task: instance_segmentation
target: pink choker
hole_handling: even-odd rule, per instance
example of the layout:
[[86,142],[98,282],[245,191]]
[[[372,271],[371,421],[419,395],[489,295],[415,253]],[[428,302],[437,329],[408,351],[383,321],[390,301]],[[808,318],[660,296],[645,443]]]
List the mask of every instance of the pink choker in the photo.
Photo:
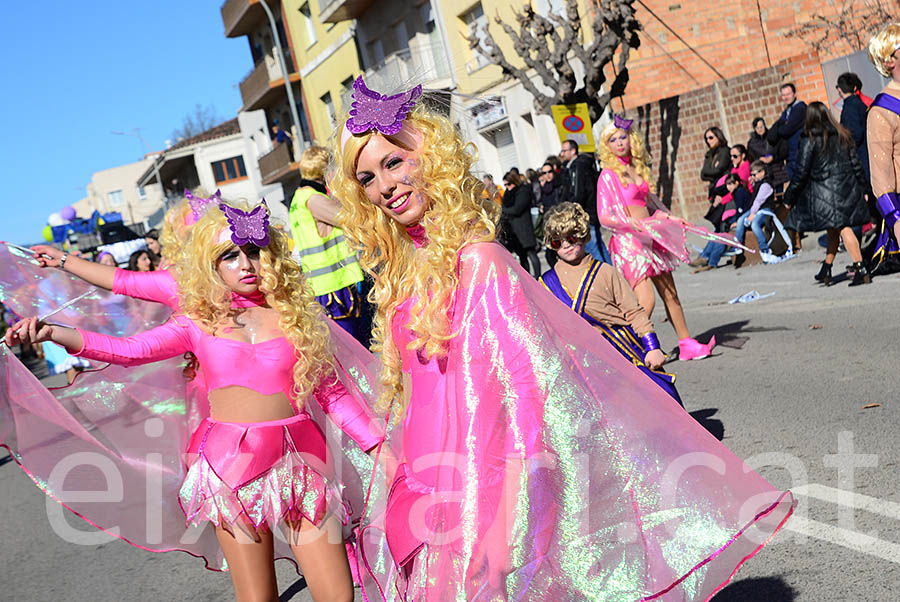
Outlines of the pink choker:
[[235,309],[241,309],[266,305],[266,298],[264,293],[257,291],[248,295],[243,295],[232,291],[232,300],[231,307]]
[[420,248],[424,246],[429,242],[426,233],[425,228],[419,224],[414,225],[406,228],[406,231],[412,240],[416,248]]
[[621,163],[624,165],[630,165],[631,163],[631,157],[630,155],[626,157],[622,157],[618,156],[616,157],[619,161]]

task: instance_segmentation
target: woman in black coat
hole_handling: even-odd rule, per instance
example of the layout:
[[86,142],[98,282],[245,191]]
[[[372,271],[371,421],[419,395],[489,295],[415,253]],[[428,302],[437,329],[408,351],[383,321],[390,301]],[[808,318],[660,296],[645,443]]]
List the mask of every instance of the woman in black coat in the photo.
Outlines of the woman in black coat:
[[752,122],[752,130],[746,146],[748,151],[748,159],[751,163],[758,160],[766,164],[768,178],[775,190],[780,192],[784,183],[788,180],[784,162],[788,156],[787,141],[783,140],[774,148],[767,140],[768,130],[765,121],[762,117],[756,117]]
[[834,121],[828,108],[822,102],[811,102],[807,109],[804,131],[799,143],[796,174],[785,193],[784,202],[792,208],[785,227],[799,231],[827,230],[828,239],[826,256],[816,280],[830,285],[832,264],[841,238],[853,261],[851,286],[870,282],[870,277],[862,261],[859,243],[851,227],[863,225],[871,220],[865,201],[866,179],[850,132]]
[[701,171],[701,179],[708,183],[709,192],[708,199],[712,202],[715,188],[719,179],[728,174],[732,167],[728,142],[720,128],[712,127],[707,129],[704,135],[705,141],[708,148]]
[[502,200],[501,211],[501,219],[503,234],[502,240],[507,248],[518,256],[520,263],[524,269],[529,270],[529,261],[531,265],[531,272],[537,279],[541,274],[541,268],[537,253],[537,243],[534,233],[534,227],[531,216],[531,210],[533,199],[531,184],[520,174],[513,172],[508,172],[503,179],[506,190]]

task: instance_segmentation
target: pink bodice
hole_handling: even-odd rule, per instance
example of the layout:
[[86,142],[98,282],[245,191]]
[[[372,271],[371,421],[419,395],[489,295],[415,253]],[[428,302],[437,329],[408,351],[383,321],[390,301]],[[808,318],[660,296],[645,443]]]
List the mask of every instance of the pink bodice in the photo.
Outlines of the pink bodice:
[[[284,393],[291,401],[298,413],[306,413],[297,407],[293,387],[293,370],[296,352],[291,343],[284,337],[253,343],[217,337],[202,331],[190,318],[178,316],[158,327],[124,339],[78,329],[83,339],[83,347],[74,355],[125,366],[144,364],[182,355],[189,351],[196,355],[205,376],[205,383],[208,391],[230,386],[244,387],[265,395]],[[349,393],[341,382],[326,376],[314,391],[315,399],[340,427],[365,450],[373,448],[381,438],[371,432],[368,412]]]
[[[400,352],[403,372],[410,375],[411,382],[410,401],[405,414],[403,448],[405,461],[413,462],[418,458],[434,453],[442,451],[440,436],[445,428],[446,417],[439,410],[445,406],[439,402],[446,389],[446,358],[426,359],[421,351],[406,348],[415,336],[405,326],[409,321],[411,308],[415,300],[410,298],[398,306],[391,323],[393,341]],[[427,470],[415,472],[417,480],[427,479]]]
[[647,205],[646,199],[649,193],[649,187],[648,182],[644,181],[639,185],[632,183],[629,184],[623,188],[624,200],[625,205],[632,206],[646,207]]

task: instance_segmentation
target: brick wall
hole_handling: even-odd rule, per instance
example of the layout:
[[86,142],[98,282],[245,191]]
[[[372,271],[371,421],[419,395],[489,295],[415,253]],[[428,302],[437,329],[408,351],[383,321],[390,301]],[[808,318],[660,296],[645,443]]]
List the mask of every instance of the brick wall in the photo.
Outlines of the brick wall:
[[628,110],[628,116],[636,119],[636,125],[647,140],[653,160],[653,171],[660,198],[676,212],[692,220],[699,221],[707,210],[707,184],[700,179],[700,172],[707,148],[702,134],[708,127],[718,126],[727,134],[729,144],[746,144],[750,135],[752,119],[761,115],[769,126],[777,119],[783,109],[779,96],[780,83],[787,80],[796,81],[799,99],[807,101],[825,97],[820,68],[817,77],[818,60],[808,55],[799,55],[779,65],[739,76]]
[[[644,0],[644,6],[636,4],[637,16],[643,27],[641,34],[641,47],[631,55],[628,65],[630,78],[626,93],[622,100],[625,108],[633,108],[664,98],[711,85],[715,82],[779,65],[810,51],[804,40],[787,35],[799,25],[810,21],[814,14],[832,16],[839,12],[840,3],[820,0],[732,0],[718,3],[707,0]],[[824,54],[804,64],[797,64],[796,79],[821,77],[819,63],[857,51],[842,41],[838,41]],[[818,90],[817,82],[803,82],[805,98],[825,100],[824,87],[820,97],[812,93]],[[868,33],[863,35],[863,41],[868,40]],[[618,99],[614,105],[620,110]]]

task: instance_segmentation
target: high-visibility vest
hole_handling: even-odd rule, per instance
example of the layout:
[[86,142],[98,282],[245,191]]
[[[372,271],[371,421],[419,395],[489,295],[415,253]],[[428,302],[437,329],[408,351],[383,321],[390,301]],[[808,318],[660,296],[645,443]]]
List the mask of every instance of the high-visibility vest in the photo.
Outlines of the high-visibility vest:
[[292,236],[295,244],[294,256],[299,258],[304,273],[316,296],[325,295],[359,282],[364,278],[356,256],[347,243],[342,229],[335,227],[325,239],[320,236],[315,219],[306,204],[314,194],[322,194],[310,187],[303,187],[296,190],[291,203],[289,215]]

